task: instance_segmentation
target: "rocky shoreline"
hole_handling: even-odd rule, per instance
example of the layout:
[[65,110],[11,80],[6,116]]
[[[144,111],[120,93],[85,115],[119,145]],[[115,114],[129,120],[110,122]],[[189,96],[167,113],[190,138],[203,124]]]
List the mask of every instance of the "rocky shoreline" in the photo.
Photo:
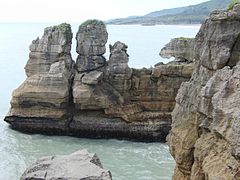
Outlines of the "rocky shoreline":
[[165,65],[162,64],[150,69],[133,69],[128,66],[129,56],[127,53],[127,45],[119,41],[110,46],[110,55],[108,60],[103,56],[106,51],[105,45],[108,38],[108,34],[104,23],[97,20],[89,20],[80,25],[76,36],[77,44],[76,51],[79,54],[75,63],[72,58],[70,53],[73,35],[71,31],[71,26],[65,23],[57,26],[45,28],[43,36],[34,40],[30,46],[30,50],[29,59],[25,67],[27,78],[20,87],[13,92],[11,103],[11,108],[5,119],[11,126],[14,129],[29,133],[38,133],[52,135],[67,135],[80,137],[99,138],[109,138],[126,139],[151,142],[154,141],[160,141],[165,142],[166,137],[169,132],[171,124],[171,113],[175,105],[175,98],[181,83],[190,79],[193,69],[193,63],[189,62],[176,62]]
[[[19,88],[14,91],[10,110],[5,119],[14,129],[32,133],[39,133],[65,135],[96,138],[124,138],[145,141],[163,141],[170,130],[167,140],[172,155],[176,161],[176,165],[173,180],[198,180],[211,179],[236,180],[240,179],[240,52],[240,5],[236,4],[232,9],[212,12],[210,16],[203,24],[195,39],[175,38],[161,50],[160,55],[167,57],[174,56],[176,60],[166,65],[160,63],[151,69],[143,69],[139,70],[128,67],[129,57],[127,53],[127,45],[121,42],[116,42],[110,49],[110,56],[108,61],[103,56],[106,50],[107,34],[105,25],[100,21],[88,21],[80,25],[77,35],[77,50],[79,54],[76,63],[72,60],[70,52],[72,38],[71,27],[67,24],[46,28],[41,39],[38,38],[31,43],[29,59],[25,68],[27,78]],[[112,175],[101,169],[110,179]],[[55,157],[47,157],[47,161]],[[31,168],[25,175],[31,173]]]

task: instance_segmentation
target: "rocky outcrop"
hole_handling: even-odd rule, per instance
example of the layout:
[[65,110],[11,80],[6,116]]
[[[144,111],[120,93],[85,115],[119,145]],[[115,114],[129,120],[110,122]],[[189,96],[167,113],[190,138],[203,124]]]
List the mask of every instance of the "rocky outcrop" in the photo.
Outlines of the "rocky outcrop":
[[110,56],[108,64],[107,74],[108,82],[119,92],[124,96],[128,96],[124,94],[124,93],[128,92],[131,87],[131,83],[132,69],[128,67],[129,57],[128,53],[127,55],[127,50],[128,46],[123,43],[119,42],[116,42],[112,47],[110,44]]
[[177,163],[173,179],[179,180],[198,179],[218,179],[229,180],[240,179],[240,130],[239,132],[240,122],[239,110],[240,104],[240,61],[239,57],[240,45],[240,5],[236,5],[231,11],[214,11],[202,26],[195,39],[195,52],[194,56],[197,64],[190,81],[182,84],[177,96],[175,109],[172,114],[173,122],[171,131],[167,139],[170,149],[170,151]]
[[[20,87],[15,90],[12,95],[11,107],[6,120],[11,123],[15,116],[20,120],[12,123],[13,127],[18,127],[25,126],[26,129],[31,127],[31,123],[36,123],[36,127],[42,128],[45,123],[48,124],[50,129],[62,130],[68,121],[68,112],[67,110],[69,106],[70,96],[69,91],[71,87],[71,81],[73,62],[70,54],[72,38],[71,26],[67,24],[60,24],[62,25],[46,28],[42,37],[43,38],[34,40],[30,46],[30,52],[28,61],[25,68],[27,78]],[[53,127],[51,124],[51,119],[55,122]],[[39,119],[43,119],[40,122]]]
[[90,153],[86,150],[80,150],[69,155],[55,156],[51,156],[43,157],[39,159],[32,165],[26,170],[20,179],[23,180],[40,180],[38,179],[45,180],[55,179],[82,180],[90,179],[99,180],[111,180],[112,178],[110,171],[103,169],[100,161],[96,154]]
[[[28,78],[18,89],[14,91],[9,114],[5,117],[5,121],[9,122],[13,128],[32,133],[40,133],[70,135],[84,137],[125,138],[146,141],[165,141],[165,138],[169,131],[171,123],[171,112],[174,107],[176,94],[182,82],[189,80],[193,69],[193,64],[175,64],[161,65],[152,69],[133,69],[128,66],[129,56],[127,53],[127,45],[119,41],[110,46],[110,54],[109,61],[106,61],[103,56],[107,39],[106,27],[103,23],[96,20],[91,20],[80,25],[77,35],[77,51],[79,54],[76,64],[72,62],[70,53],[71,45],[71,31],[69,25],[64,24],[56,27],[47,28],[42,38],[33,42],[30,49],[30,58],[26,67]],[[36,56],[32,57],[33,49]]]
[[194,38],[188,38],[181,37],[173,39],[167,44],[166,44],[164,48],[162,48],[159,54],[161,57],[165,58],[169,58],[174,57],[175,59],[175,63],[178,62],[193,62],[194,58]]
[[108,35],[105,24],[103,22],[95,20],[91,20],[85,22],[79,26],[79,30],[78,30],[76,38],[77,42],[77,51],[78,55],[76,63],[77,69],[80,72],[86,72],[97,69],[104,66],[106,63],[106,59],[102,56],[106,51],[106,50],[105,44],[107,43]]

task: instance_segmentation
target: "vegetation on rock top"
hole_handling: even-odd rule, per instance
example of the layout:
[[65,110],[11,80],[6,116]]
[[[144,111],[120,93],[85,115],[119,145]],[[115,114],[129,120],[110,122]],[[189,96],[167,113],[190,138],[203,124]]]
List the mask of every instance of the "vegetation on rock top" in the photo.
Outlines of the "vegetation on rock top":
[[62,32],[66,37],[68,42],[71,42],[72,41],[73,33],[72,35],[71,25],[67,23],[61,23],[61,24],[53,26],[48,27],[44,29],[44,34],[48,33],[48,32],[51,28],[52,32],[57,31]]
[[84,22],[79,26],[82,27],[89,25],[98,26],[104,26],[105,28],[105,23],[103,21],[95,19],[91,19],[89,20],[88,20]]
[[240,0],[232,0],[232,2],[228,5],[227,10],[232,10],[233,8],[236,4],[240,4]]
[[183,37],[178,37],[174,39],[181,40],[193,40],[195,38]]

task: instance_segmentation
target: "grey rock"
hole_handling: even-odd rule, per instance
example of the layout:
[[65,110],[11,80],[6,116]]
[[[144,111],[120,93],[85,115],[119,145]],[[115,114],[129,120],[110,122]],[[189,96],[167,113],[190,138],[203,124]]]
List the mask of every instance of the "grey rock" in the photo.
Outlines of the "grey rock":
[[90,153],[86,150],[80,150],[69,155],[55,156],[49,156],[38,159],[36,163],[30,166],[24,173],[21,178],[21,180],[29,180],[27,179],[38,180],[40,179],[45,180],[53,180],[57,179],[76,180],[84,180],[88,179],[101,180],[110,180],[112,179],[110,171],[103,169],[100,161],[96,154]]
[[193,62],[194,60],[194,40],[195,42],[194,38],[187,38],[179,37],[181,38],[176,38],[171,40],[168,44],[166,44],[164,48],[162,48],[159,54],[161,57],[165,58],[169,58],[174,57],[176,62]]
[[98,84],[98,82],[102,80],[103,76],[103,72],[97,71],[92,71],[88,73],[85,73],[83,77],[82,78],[82,83],[85,84],[94,85]]
[[77,58],[76,64],[77,68],[77,71],[80,72],[90,72],[88,71],[96,70],[102,67],[106,64],[106,60],[105,57],[101,56],[89,56],[79,55]]
[[186,82],[181,85],[176,98],[176,105],[172,113],[172,128],[167,138],[171,153],[176,161],[176,166],[173,180],[184,179],[221,179],[225,180],[232,179],[240,179],[240,174],[239,172],[240,166],[239,154],[240,150],[239,111],[240,94],[239,87],[240,83],[239,58],[240,42],[239,38],[240,30],[240,24],[239,19],[240,8],[238,4],[232,10],[226,11],[214,11],[201,27],[201,28],[195,39],[195,48],[194,56],[196,60],[196,67],[189,82]]
[[[121,138],[136,139],[146,141],[164,141],[167,134],[170,128],[171,120],[170,112],[174,109],[176,94],[182,82],[189,80],[193,68],[193,64],[174,64],[160,65],[156,68],[133,69],[128,66],[129,56],[127,53],[127,45],[119,41],[110,47],[110,55],[108,63],[102,55],[105,51],[105,46],[107,38],[106,26],[100,21],[91,20],[84,23],[80,26],[77,36],[78,45],[76,50],[79,54],[76,65],[72,61],[70,52],[71,40],[71,32],[66,24],[55,27],[47,28],[42,38],[34,40],[31,49],[26,71],[29,77],[25,81],[13,94],[9,113],[4,120],[11,124],[12,128],[31,133],[37,133],[78,136],[83,137],[94,137]],[[236,48],[236,55],[237,57],[238,48]],[[89,120],[89,115],[93,115],[90,119]],[[95,113],[100,111],[100,115]]]
[[40,40],[39,38],[35,39],[30,46],[30,50],[29,59],[25,67],[26,74],[28,77],[33,75],[35,74],[46,73],[48,72],[51,65],[52,64],[59,61],[65,61],[66,66],[69,70],[70,69],[72,65],[72,61],[70,52],[71,48],[72,38],[71,26],[67,24],[59,24],[61,25],[45,28],[44,33]]
[[67,108],[69,101],[69,97],[70,81],[72,74],[73,62],[70,54],[72,38],[71,26],[67,24],[59,24],[61,25],[46,28],[42,37],[35,39],[30,47],[30,57],[25,68],[27,76],[27,78],[20,87],[19,87],[12,93],[11,108],[7,116],[8,117],[33,117],[40,118],[38,117],[60,119],[67,114]]
[[124,92],[126,92],[130,89],[131,85],[131,81],[130,79],[132,74],[132,70],[128,65],[129,59],[129,55],[127,54],[127,50],[128,46],[123,43],[119,41],[112,46],[110,44],[110,56],[107,69],[107,75],[108,81],[118,92],[124,96]]
[[96,69],[105,65],[106,61],[106,59],[102,56],[106,51],[105,43],[106,44],[107,43],[108,35],[105,24],[101,21],[97,20],[88,20],[79,26],[79,30],[78,30],[76,38],[77,42],[77,52],[79,55],[77,59],[77,63],[78,71],[88,71]]

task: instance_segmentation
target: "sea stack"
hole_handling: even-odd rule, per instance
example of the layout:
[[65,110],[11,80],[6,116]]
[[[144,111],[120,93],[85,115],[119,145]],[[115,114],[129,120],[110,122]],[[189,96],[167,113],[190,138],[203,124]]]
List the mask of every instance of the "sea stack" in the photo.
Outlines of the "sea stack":
[[167,138],[171,153],[176,161],[176,166],[173,180],[208,179],[216,179],[231,180],[240,179],[240,98],[240,60],[239,56],[240,48],[240,5],[238,4],[231,9],[226,11],[214,11],[210,16],[203,24],[195,39],[195,56],[196,67],[190,80],[182,84],[178,92],[176,100],[176,105],[172,114],[173,123],[171,131]]
[[68,111],[70,104],[69,104],[71,96],[69,93],[71,88],[71,80],[73,73],[73,62],[70,54],[72,39],[72,32],[69,24],[61,24],[56,26],[45,28],[43,36],[34,40],[30,46],[30,50],[29,59],[25,67],[27,78],[20,87],[19,87],[12,93],[11,108],[5,120],[11,124],[13,128],[17,128],[28,131],[32,130],[37,132],[42,131],[64,131],[70,117]]
[[98,68],[102,67],[106,64],[106,60],[103,54],[105,54],[106,50],[105,44],[107,43],[108,35],[106,28],[106,26],[102,21],[94,20],[89,20],[80,25],[76,37],[77,42],[77,46],[76,50],[79,55],[78,55],[76,63],[77,69],[80,72],[86,72],[98,69]]
[[144,69],[138,69],[130,68],[128,64],[130,57],[127,51],[128,46],[122,42],[119,41],[110,46],[110,56],[108,60],[103,56],[106,50],[105,45],[107,41],[108,35],[105,24],[101,21],[95,20],[89,20],[80,25],[76,36],[78,57],[75,64],[72,60],[70,52],[72,39],[72,35],[70,25],[64,24],[57,26],[46,28],[41,39],[35,39],[30,47],[30,58],[26,66],[27,79],[19,88],[14,91],[9,113],[5,118],[12,128],[31,133],[55,134],[76,136],[81,137],[130,139],[144,141],[164,141],[170,129],[171,123],[171,113],[174,107],[176,95],[181,83],[190,79],[194,65],[191,63],[173,63],[165,65],[160,65],[155,68]]

